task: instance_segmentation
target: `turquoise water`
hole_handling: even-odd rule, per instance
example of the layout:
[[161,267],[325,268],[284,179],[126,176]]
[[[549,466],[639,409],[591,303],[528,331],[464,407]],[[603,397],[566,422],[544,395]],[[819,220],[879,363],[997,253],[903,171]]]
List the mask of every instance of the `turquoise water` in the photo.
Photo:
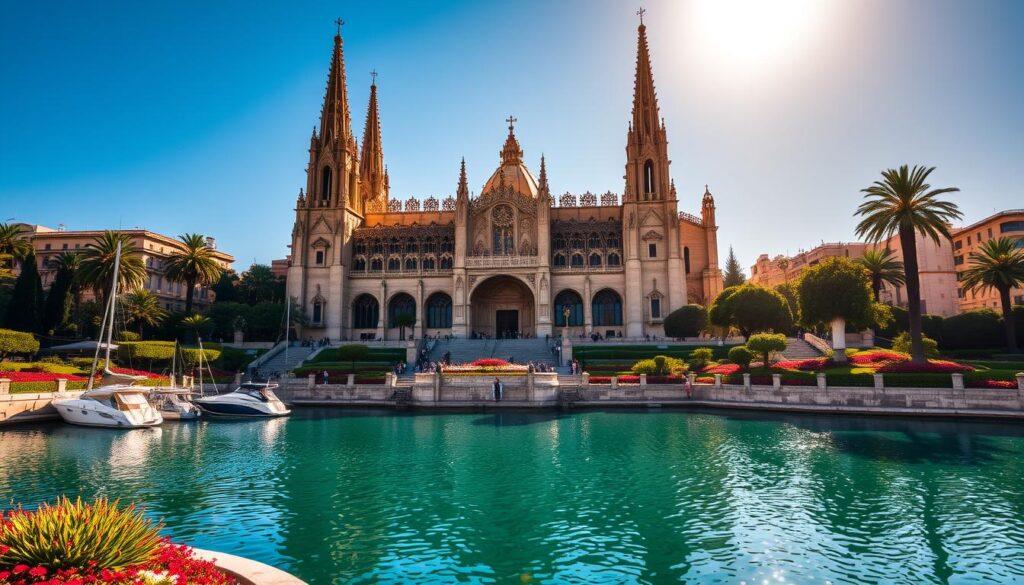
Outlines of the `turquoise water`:
[[37,502],[60,494],[105,495],[142,503],[175,540],[254,558],[284,568],[311,582],[519,582],[875,583],[1024,583],[1024,426],[854,418],[663,412],[397,414],[392,412],[300,410],[291,419],[166,425],[160,429],[120,432],[46,424],[0,430],[0,501]]

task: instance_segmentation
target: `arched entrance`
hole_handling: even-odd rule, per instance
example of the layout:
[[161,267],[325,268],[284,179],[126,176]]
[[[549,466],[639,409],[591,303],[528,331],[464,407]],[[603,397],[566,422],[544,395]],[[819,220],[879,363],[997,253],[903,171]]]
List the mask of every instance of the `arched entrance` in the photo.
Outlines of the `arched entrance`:
[[533,294],[529,287],[517,278],[505,275],[501,275],[488,278],[475,287],[470,296],[470,308],[471,320],[469,326],[470,336],[501,337],[532,336],[536,333],[535,320],[535,307]]

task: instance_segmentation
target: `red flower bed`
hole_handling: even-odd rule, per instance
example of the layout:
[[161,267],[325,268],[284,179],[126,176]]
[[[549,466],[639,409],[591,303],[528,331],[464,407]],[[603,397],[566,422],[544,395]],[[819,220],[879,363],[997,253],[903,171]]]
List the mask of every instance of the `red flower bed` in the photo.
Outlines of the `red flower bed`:
[[1017,389],[1018,385],[1016,381],[1000,380],[973,380],[966,383],[966,387],[975,388],[1000,389]]
[[0,378],[5,378],[9,379],[13,382],[53,382],[59,379],[63,379],[74,382],[82,382],[87,381],[86,377],[70,374],[64,374],[43,372],[25,371],[10,371],[8,372],[0,372]]
[[502,359],[494,358],[482,358],[484,359],[479,359],[472,362],[471,365],[481,367],[498,367],[510,365],[508,361]]
[[849,357],[849,362],[855,365],[870,365],[894,361],[904,361],[909,360],[909,355],[885,349],[875,349],[873,350],[861,351]]
[[741,372],[741,367],[737,364],[720,364],[722,365],[708,366],[700,373],[714,375],[714,374],[729,375],[737,374]]
[[144,376],[148,379],[158,379],[163,378],[163,376],[149,371],[117,367],[111,367],[110,371],[117,374],[137,376]]
[[891,362],[886,363],[876,370],[880,373],[944,373],[969,372],[974,370],[973,367],[950,361],[940,360],[929,360],[927,364],[915,364],[909,361]]
[[776,362],[774,367],[786,370],[815,371],[821,371],[833,364],[829,358],[825,357],[816,358],[797,360],[787,360]]
[[[165,540],[151,560],[144,564],[127,567],[116,571],[107,569],[99,570],[89,567],[53,570],[43,566],[31,567],[21,564],[11,566],[0,564],[0,583],[7,585],[85,585],[107,583],[127,584],[142,583],[147,573],[166,574],[167,579],[180,585],[228,585],[234,581],[215,567],[214,563],[196,558],[190,547],[172,544],[169,540]],[[0,546],[0,554],[7,552]]]
[[700,376],[695,378],[695,382],[701,384],[714,384],[714,378],[710,376]]

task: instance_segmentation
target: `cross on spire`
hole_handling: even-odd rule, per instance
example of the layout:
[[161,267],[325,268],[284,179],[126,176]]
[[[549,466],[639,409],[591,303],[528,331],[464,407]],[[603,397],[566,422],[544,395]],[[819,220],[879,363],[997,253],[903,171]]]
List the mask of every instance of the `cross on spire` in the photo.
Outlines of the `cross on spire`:
[[372,85],[375,85],[376,78],[378,74],[377,73],[375,69],[373,71],[372,69],[370,73],[372,80]]
[[336,25],[336,33],[339,37],[341,32],[341,28],[345,23],[345,21],[340,17],[333,21]]
[[510,115],[505,121],[509,123],[509,129],[510,133],[512,133],[514,128],[514,123],[518,120],[514,116]]
[[648,11],[642,7],[635,13],[639,16],[640,20],[640,24],[643,25],[643,18],[644,14]]

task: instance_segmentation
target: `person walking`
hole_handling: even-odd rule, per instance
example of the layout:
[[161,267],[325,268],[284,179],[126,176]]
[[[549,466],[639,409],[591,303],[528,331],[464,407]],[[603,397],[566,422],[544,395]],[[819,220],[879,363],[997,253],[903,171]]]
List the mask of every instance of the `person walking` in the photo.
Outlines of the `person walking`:
[[495,377],[492,389],[493,389],[494,401],[497,402],[501,400],[501,383],[498,377]]

